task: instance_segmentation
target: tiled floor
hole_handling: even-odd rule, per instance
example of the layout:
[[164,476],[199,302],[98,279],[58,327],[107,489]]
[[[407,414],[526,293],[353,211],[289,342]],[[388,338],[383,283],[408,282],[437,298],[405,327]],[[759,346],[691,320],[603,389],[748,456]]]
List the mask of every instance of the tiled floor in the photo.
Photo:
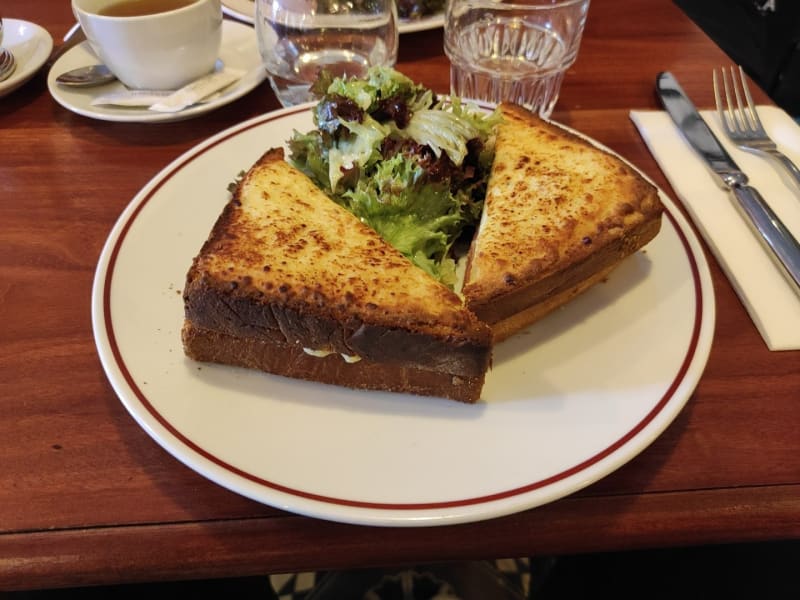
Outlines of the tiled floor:
[[[508,559],[394,569],[292,574],[232,579],[9,593],[0,592],[0,600],[80,600],[110,598],[114,600],[205,597],[246,600],[432,600],[434,592],[439,600],[560,600],[592,598],[631,598],[651,600],[738,600],[800,600],[800,540],[761,544],[747,544],[555,557]],[[399,595],[405,589],[407,596]]]
[[[422,565],[397,569],[368,569],[343,572],[271,575],[270,579],[279,600],[337,600],[341,599],[390,600],[428,600],[433,597],[466,600],[474,598],[482,600],[523,600],[527,597],[531,579],[531,561],[527,558],[512,558],[489,561],[477,561],[443,565]],[[465,587],[470,591],[465,594]]]
[[[439,567],[420,566],[413,569],[416,574],[431,570],[454,583],[452,590],[455,596],[439,596],[456,600],[496,600],[508,598],[527,598],[531,600],[563,600],[593,598],[664,600],[738,600],[800,600],[800,540],[757,544],[743,544],[522,559],[506,559],[476,563],[462,563],[447,573]],[[364,596],[365,581],[370,582],[370,571],[336,574],[338,589],[322,585],[331,574],[281,575],[271,577],[279,600],[378,600]],[[493,580],[486,577],[488,570],[502,577],[503,584],[489,590]],[[381,600],[402,597],[386,594]]]

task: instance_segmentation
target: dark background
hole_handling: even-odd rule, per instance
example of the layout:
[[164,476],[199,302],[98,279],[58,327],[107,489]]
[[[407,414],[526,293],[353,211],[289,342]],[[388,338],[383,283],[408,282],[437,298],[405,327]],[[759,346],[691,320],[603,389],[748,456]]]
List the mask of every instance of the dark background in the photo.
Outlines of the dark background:
[[800,116],[800,0],[674,0],[675,4],[727,53],[735,63],[740,64],[748,75],[780,106],[790,114],[796,117]]

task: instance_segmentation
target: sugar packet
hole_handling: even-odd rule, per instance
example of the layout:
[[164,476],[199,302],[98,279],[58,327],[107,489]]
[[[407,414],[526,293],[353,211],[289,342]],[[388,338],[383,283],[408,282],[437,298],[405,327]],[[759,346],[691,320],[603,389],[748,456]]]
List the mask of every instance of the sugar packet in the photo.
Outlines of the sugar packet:
[[91,102],[92,106],[107,105],[138,108],[146,108],[158,112],[177,112],[209,98],[216,93],[231,85],[243,77],[244,71],[229,68],[225,68],[202,77],[175,91],[145,90],[130,90],[126,89],[113,91],[96,97]]
[[244,71],[226,68],[219,71],[214,72],[190,83],[150,106],[149,110],[160,112],[177,112],[204,99],[214,93],[234,83],[243,77]]

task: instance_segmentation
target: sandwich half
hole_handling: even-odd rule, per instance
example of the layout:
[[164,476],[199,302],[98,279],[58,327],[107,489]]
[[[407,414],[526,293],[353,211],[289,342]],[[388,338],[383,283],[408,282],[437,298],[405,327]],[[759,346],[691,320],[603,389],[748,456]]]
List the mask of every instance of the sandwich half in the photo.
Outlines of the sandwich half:
[[460,297],[413,264],[355,216],[328,198],[310,179],[285,161],[282,149],[272,149],[262,156],[240,181],[190,268],[183,292],[185,319],[182,334],[185,353],[192,359],[258,369],[283,376],[350,387],[445,397],[465,402],[478,401],[491,358],[491,330],[464,307]]
[[498,126],[494,160],[490,172],[482,217],[470,247],[462,291],[467,306],[484,322],[491,326],[495,342],[504,339],[539,319],[606,277],[620,262],[650,241],[659,231],[663,209],[656,188],[622,160],[563,128],[542,120],[529,111],[516,105],[501,104],[503,122]]

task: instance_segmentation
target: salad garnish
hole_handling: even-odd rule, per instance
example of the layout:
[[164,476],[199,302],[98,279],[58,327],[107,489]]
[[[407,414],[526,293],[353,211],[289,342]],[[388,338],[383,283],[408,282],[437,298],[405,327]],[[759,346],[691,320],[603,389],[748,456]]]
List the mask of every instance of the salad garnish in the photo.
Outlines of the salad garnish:
[[470,236],[480,219],[488,175],[494,152],[494,129],[501,119],[499,112],[488,113],[457,98],[440,99],[430,90],[391,68],[373,66],[363,78],[334,78],[323,71],[313,89],[320,99],[313,112],[315,129],[304,133],[295,131],[289,142],[289,160],[333,199],[356,215],[416,264],[451,288],[456,282],[456,258],[453,254],[454,245],[464,236]]
[[[445,0],[396,0],[396,4],[399,18],[407,20],[415,20],[430,16],[442,12],[444,9]],[[352,3],[356,5],[367,3],[363,0],[357,0]],[[325,4],[332,4],[339,0],[325,0]]]

